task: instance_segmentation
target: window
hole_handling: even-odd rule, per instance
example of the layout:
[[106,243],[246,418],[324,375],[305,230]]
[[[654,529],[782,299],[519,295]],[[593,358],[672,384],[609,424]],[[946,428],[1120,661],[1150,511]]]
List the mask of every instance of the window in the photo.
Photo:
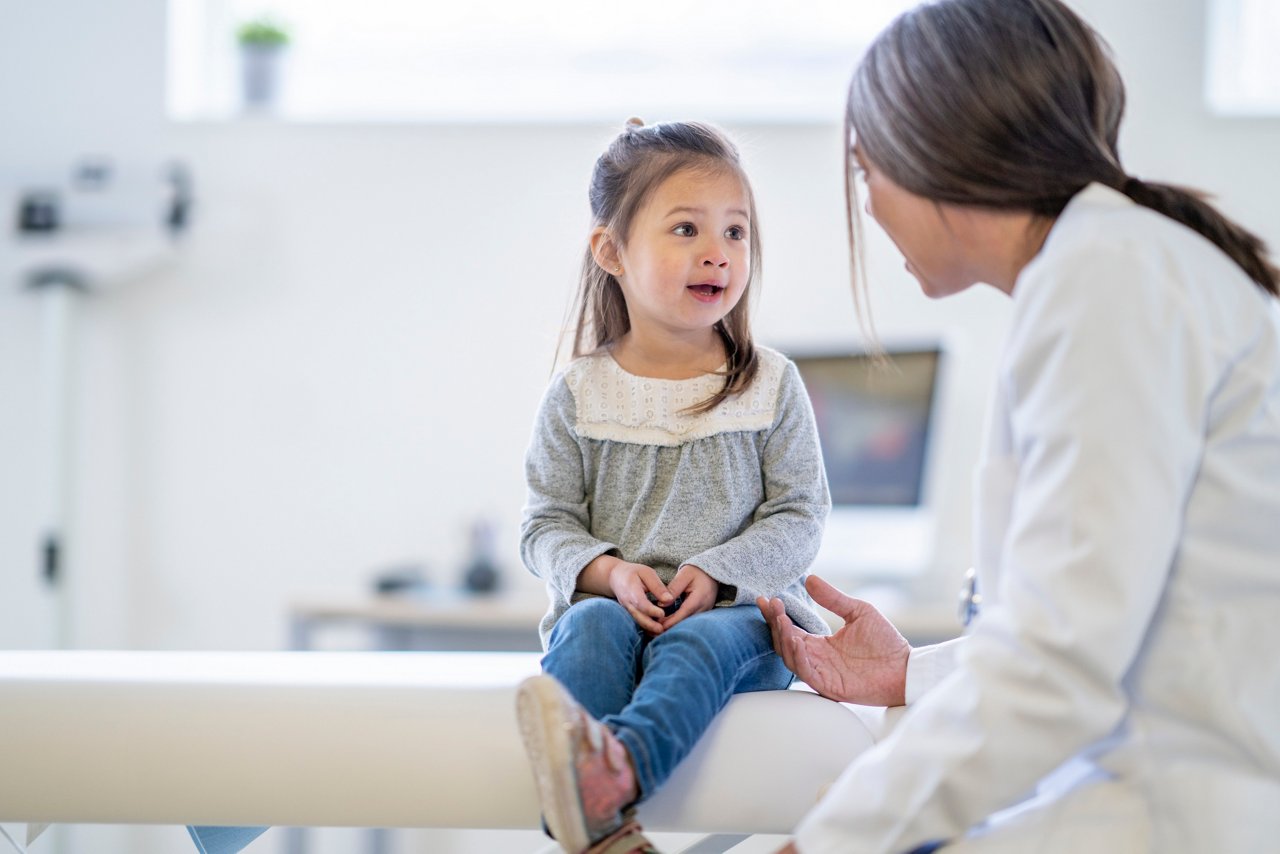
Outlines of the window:
[[321,121],[547,121],[600,120],[618,123],[630,113],[652,120],[695,117],[716,120],[834,120],[842,107],[848,77],[864,45],[913,0],[808,0],[800,4],[753,0],[649,0],[615,3],[592,0],[469,0],[465,3],[430,0],[367,0],[319,3],[302,0],[169,0],[169,113],[176,119],[226,118],[242,111],[241,61],[234,36],[240,23],[268,15],[287,29],[291,41],[282,54],[278,91],[269,111],[282,118]]
[[1206,69],[1207,102],[1214,112],[1226,115],[1280,115],[1280,4],[1272,0],[1211,0],[1208,6],[1208,42]]

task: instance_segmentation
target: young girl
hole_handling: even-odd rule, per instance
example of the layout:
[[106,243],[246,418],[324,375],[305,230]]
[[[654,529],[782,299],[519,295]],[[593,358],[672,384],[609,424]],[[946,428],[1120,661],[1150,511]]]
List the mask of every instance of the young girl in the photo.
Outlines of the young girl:
[[780,598],[794,621],[815,634],[829,631],[803,588],[804,572],[816,553],[830,502],[811,408],[795,366],[775,351],[752,344],[746,299],[761,259],[754,198],[733,144],[718,130],[695,122],[644,126],[634,118],[596,163],[589,192],[594,224],[581,275],[572,363],[556,377],[542,401],[526,462],[528,489],[520,546],[526,567],[545,580],[552,605],[541,624],[544,675],[528,679],[518,690],[518,712],[549,830],[568,852],[649,850],[627,810],[662,784],[734,693],[787,688],[793,678],[772,648],[770,630],[754,603],[759,595]]

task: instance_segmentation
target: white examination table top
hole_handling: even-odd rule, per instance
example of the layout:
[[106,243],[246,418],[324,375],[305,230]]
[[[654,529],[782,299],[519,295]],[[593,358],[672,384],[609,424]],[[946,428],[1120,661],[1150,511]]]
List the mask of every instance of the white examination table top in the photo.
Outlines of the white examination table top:
[[[0,652],[0,821],[307,826],[526,828],[540,826],[536,795],[518,734],[514,708],[515,684],[539,670],[537,653],[171,652]],[[640,818],[652,830],[750,833],[787,833],[854,756],[873,743],[885,710],[856,709],[796,690],[737,695],[664,788],[642,807]]]

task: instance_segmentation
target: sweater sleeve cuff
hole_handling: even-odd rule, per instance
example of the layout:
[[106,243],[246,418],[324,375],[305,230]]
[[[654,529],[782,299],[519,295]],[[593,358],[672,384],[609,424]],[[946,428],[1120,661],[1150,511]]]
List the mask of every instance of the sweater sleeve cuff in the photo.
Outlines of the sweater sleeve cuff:
[[911,705],[954,670],[958,651],[965,638],[961,637],[936,644],[912,648],[908,659],[904,692],[906,705]]
[[599,556],[608,553],[612,553],[616,556],[621,556],[618,547],[611,543],[600,541],[594,544],[589,548],[573,554],[571,558],[565,562],[557,573],[557,578],[563,579],[562,583],[565,588],[560,591],[568,601],[572,601],[573,595],[577,588],[578,578],[588,565]]

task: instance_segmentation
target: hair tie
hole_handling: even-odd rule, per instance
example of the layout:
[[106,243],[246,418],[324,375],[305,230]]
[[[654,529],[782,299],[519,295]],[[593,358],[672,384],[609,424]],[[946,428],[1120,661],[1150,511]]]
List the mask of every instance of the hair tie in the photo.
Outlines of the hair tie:
[[645,123],[642,119],[633,116],[627,119],[624,128],[626,131],[630,131],[644,127]]

